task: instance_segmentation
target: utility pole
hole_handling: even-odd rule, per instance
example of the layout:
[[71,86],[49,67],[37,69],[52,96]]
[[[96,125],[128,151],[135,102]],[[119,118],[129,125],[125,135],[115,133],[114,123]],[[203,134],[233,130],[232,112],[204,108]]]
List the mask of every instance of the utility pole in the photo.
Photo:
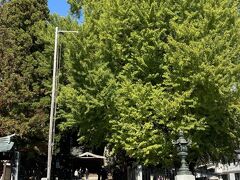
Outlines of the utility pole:
[[15,161],[16,165],[15,170],[15,178],[14,176],[15,179],[13,180],[18,180],[19,178],[19,169],[20,159],[20,155],[19,151],[16,151],[15,154]]
[[50,115],[49,130],[48,149],[48,153],[47,172],[47,180],[50,180],[51,178],[51,169],[52,161],[53,149],[54,145],[53,143],[54,135],[53,131],[54,131],[56,111],[56,98],[57,84],[57,80],[56,75],[57,77],[58,63],[59,65],[58,58],[58,33],[68,33],[68,32],[72,33],[76,33],[79,31],[64,31],[58,30],[58,27],[56,27],[55,30],[55,42],[54,53],[53,72],[52,83],[52,87],[51,106]]
[[55,30],[55,40],[54,55],[53,70],[52,87],[51,105],[50,116],[49,131],[48,148],[48,155],[47,172],[47,180],[50,180],[51,174],[52,155],[53,151],[53,132],[54,116],[56,109],[53,107],[55,107],[56,99],[56,82],[57,64],[57,59],[58,41],[58,27],[56,27]]

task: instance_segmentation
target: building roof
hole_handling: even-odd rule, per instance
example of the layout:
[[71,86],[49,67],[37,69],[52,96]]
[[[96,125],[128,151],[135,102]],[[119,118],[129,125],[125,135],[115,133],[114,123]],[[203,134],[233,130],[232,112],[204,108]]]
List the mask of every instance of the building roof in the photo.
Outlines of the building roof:
[[6,152],[11,150],[14,144],[14,142],[11,142],[11,137],[15,136],[15,134],[11,134],[13,135],[9,135],[4,137],[0,137],[0,152]]
[[85,153],[79,155],[80,158],[91,159],[95,159],[93,158],[98,159],[105,159],[105,157],[103,156],[97,155],[89,152],[85,152]]

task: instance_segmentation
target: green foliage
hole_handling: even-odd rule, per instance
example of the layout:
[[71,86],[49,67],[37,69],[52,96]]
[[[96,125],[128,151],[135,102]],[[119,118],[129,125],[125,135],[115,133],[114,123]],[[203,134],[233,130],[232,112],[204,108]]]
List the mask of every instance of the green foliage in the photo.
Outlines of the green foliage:
[[82,5],[82,1],[80,0],[70,0],[66,1],[70,4],[71,4],[71,10],[72,14],[77,15],[75,16],[80,17],[80,12]]
[[1,136],[11,133],[15,133],[23,139],[32,142],[42,140],[46,137],[47,133],[48,111],[50,100],[49,96],[50,84],[49,78],[51,74],[50,68],[51,70],[50,58],[47,49],[45,52],[45,41],[41,32],[46,26],[46,21],[48,18],[48,14],[47,1],[43,0],[12,0],[3,4],[0,9],[0,61],[1,63],[0,70],[0,136]]
[[231,156],[234,149],[238,147],[239,131],[239,50],[240,46],[238,1],[220,0],[198,1],[175,1],[171,0],[163,1],[146,0],[138,1],[112,0],[101,0],[95,1],[85,0],[73,5],[83,8],[85,20],[79,31],[77,46],[71,48],[71,71],[69,71],[69,83],[62,89],[60,100],[66,122],[62,123],[61,129],[79,129],[79,140],[97,145],[107,142],[111,143],[114,151],[125,150],[129,156],[137,159],[146,164],[168,163],[171,159],[170,154],[174,153],[171,140],[176,138],[178,132],[181,128],[193,142],[191,149],[195,159],[208,160],[217,160],[225,156]]
[[[71,68],[70,48],[75,46],[74,45],[75,40],[76,36],[76,33],[60,33],[59,31],[58,36],[58,56],[59,66],[56,78],[57,78],[58,85],[56,93],[58,97],[59,92],[64,91],[64,89],[65,85],[70,83],[71,81],[72,83],[72,78],[73,77],[69,76],[72,66]],[[67,31],[78,30],[79,27],[77,22],[74,18],[70,16],[66,17],[62,17],[55,14],[49,17],[48,24],[41,33],[42,33],[41,36],[44,37],[45,41],[45,51],[53,55],[54,39],[54,35],[55,29],[57,26],[60,32],[62,30]],[[62,113],[63,109],[67,111],[67,109],[59,104],[58,103],[58,98],[57,99],[57,110],[56,114],[57,114],[55,134],[55,148],[54,153],[58,152],[60,149],[59,144],[65,137],[65,131],[59,131],[58,127],[60,123],[65,120],[62,117]],[[70,93],[69,91],[69,95],[71,95]],[[53,59],[53,57],[50,58]],[[60,130],[62,130],[61,127]],[[51,81],[52,83],[52,78]]]

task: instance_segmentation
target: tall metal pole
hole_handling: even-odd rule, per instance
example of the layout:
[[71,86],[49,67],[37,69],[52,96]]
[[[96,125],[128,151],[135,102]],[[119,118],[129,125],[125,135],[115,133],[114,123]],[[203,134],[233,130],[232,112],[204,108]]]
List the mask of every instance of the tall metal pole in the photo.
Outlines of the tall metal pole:
[[57,63],[57,57],[58,39],[58,27],[56,27],[55,32],[55,41],[54,56],[53,71],[52,88],[51,105],[50,115],[49,132],[48,150],[48,155],[47,172],[47,180],[50,180],[51,176],[51,168],[52,162],[53,144],[53,135],[54,117],[55,112],[56,94],[56,81]]
[[58,33],[78,33],[78,31],[69,31],[59,30],[58,27],[56,27],[55,32],[55,40],[54,55],[53,72],[52,87],[51,106],[50,114],[49,133],[48,150],[48,154],[47,173],[47,180],[50,180],[51,178],[51,168],[52,162],[53,148],[54,144],[53,141],[54,137],[55,119],[54,119],[56,116],[56,105],[57,87],[57,76],[56,78],[58,71]]
[[16,160],[15,174],[15,179],[13,180],[18,180],[19,174],[19,165],[20,159],[20,155],[19,151],[16,151],[16,158],[15,162]]

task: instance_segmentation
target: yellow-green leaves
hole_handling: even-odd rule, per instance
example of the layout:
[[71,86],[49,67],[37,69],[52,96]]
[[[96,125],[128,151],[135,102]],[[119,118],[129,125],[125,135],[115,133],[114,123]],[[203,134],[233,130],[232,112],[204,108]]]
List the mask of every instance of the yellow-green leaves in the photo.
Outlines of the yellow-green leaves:
[[73,80],[72,87],[76,89],[81,100],[81,105],[74,105],[72,113],[75,120],[81,123],[80,132],[90,144],[95,137],[101,137],[103,142],[110,142],[115,151],[122,150],[126,151],[128,156],[132,157],[146,164],[169,163],[171,159],[168,154],[175,154],[171,142],[181,128],[193,140],[194,157],[210,157],[216,159],[225,153],[234,149],[236,140],[239,136],[239,125],[238,121],[239,115],[239,51],[240,46],[238,5],[237,1],[220,0],[198,1],[177,1],[173,0],[161,1],[148,1],[100,0],[96,1],[84,0],[82,6],[85,13],[86,20],[82,26],[82,32],[76,45],[80,49],[74,49],[77,55],[73,57]]

